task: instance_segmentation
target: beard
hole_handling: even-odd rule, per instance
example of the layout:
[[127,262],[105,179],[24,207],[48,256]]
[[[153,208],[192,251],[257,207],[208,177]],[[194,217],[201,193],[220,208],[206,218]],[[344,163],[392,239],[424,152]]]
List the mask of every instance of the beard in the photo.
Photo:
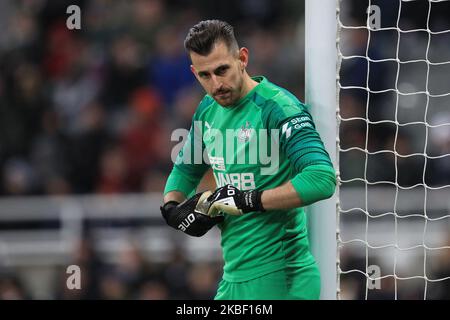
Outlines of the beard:
[[242,97],[241,96],[242,88],[243,84],[243,80],[242,77],[239,81],[238,85],[234,88],[222,88],[216,91],[213,96],[214,100],[222,106],[225,107],[230,107],[237,103]]
[[221,90],[215,94],[214,95],[213,97],[217,103],[218,103],[222,106],[227,107],[233,105],[236,101],[237,100],[235,97],[233,90],[229,89],[225,90]]

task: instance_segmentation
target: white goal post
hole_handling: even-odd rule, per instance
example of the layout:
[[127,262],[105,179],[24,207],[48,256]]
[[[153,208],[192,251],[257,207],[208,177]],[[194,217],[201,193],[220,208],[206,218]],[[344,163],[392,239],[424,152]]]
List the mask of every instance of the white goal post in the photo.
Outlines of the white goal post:
[[[307,104],[311,106],[311,112],[319,132],[336,170],[338,170],[336,146],[337,129],[336,116],[336,68],[337,64],[336,31],[337,27],[336,18],[336,0],[305,0],[305,99]],[[338,282],[336,265],[337,261],[337,218],[336,205],[338,197],[338,191],[332,198],[316,203],[307,209],[309,225],[309,234],[312,252],[318,263],[321,275],[321,299],[336,299],[337,295]]]

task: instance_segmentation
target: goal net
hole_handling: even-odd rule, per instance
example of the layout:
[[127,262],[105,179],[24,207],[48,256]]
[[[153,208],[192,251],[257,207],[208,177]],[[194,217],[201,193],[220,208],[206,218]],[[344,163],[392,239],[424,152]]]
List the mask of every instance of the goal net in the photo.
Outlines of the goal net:
[[338,142],[339,165],[338,242],[339,253],[338,268],[338,299],[450,299],[450,1],[440,0],[391,0],[385,1],[337,0],[337,30],[338,72],[337,80],[339,137]]

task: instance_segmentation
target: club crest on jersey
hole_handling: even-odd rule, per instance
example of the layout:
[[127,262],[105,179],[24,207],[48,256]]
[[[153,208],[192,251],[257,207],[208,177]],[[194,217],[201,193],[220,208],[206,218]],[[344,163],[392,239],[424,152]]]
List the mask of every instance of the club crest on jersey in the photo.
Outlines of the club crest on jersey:
[[244,124],[238,132],[237,136],[240,141],[244,142],[249,141],[251,134],[252,129],[251,125],[249,121],[246,121],[245,127]]

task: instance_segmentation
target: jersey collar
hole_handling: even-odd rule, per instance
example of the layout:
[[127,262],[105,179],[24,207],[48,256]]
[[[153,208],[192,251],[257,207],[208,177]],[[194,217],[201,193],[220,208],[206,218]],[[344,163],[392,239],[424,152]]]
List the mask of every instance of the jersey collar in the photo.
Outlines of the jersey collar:
[[239,107],[243,105],[253,98],[255,94],[259,91],[262,86],[262,84],[266,84],[267,80],[264,76],[255,76],[250,78],[255,81],[259,83],[235,104],[227,107],[223,107],[225,110],[230,111],[234,110]]

